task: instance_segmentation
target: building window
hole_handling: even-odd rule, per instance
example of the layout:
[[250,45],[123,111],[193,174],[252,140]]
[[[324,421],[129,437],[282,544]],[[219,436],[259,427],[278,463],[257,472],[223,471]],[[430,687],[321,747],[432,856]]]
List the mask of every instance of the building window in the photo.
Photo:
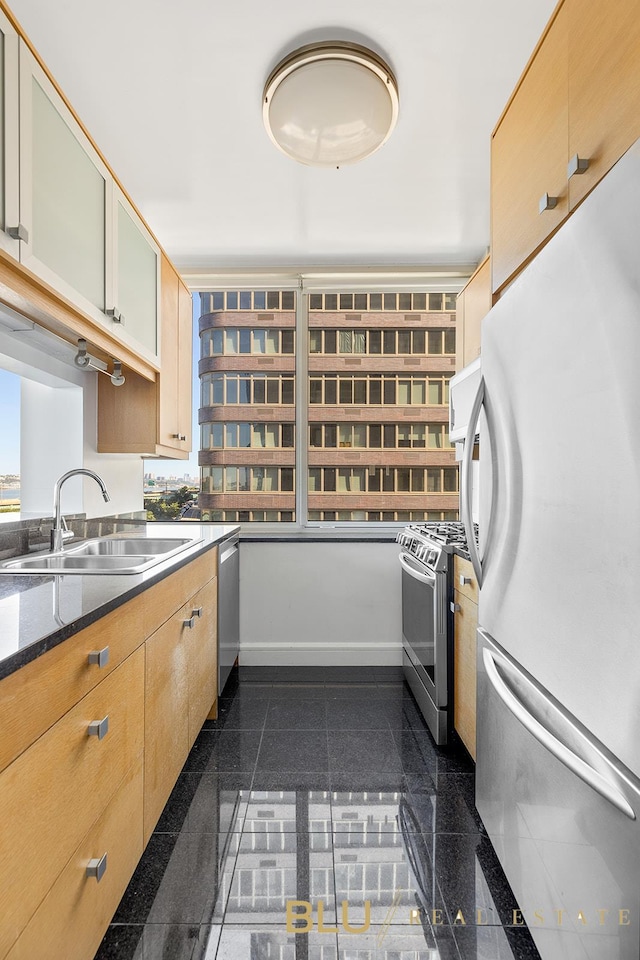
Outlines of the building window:
[[[201,294],[200,421],[201,517],[222,522],[328,522],[391,523],[458,517],[458,471],[448,433],[449,386],[455,352],[455,293],[448,291],[353,292],[346,290],[297,294],[293,291],[232,289]],[[306,356],[297,355],[297,344],[305,340],[309,346]],[[308,479],[296,485],[296,476]]]
[[309,332],[309,348],[311,354],[336,355],[360,355],[439,356],[446,355],[455,356],[455,328],[377,330],[373,329],[360,330],[346,329],[320,329],[312,328]]
[[427,405],[448,406],[449,386],[449,376],[437,375],[429,376],[411,375],[407,376],[374,374],[311,374],[309,382],[309,404],[314,405],[403,405]]

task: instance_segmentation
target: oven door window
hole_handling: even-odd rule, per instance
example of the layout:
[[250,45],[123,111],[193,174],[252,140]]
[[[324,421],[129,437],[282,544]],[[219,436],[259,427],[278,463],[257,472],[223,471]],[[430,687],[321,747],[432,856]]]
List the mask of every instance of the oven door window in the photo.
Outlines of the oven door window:
[[436,660],[435,639],[435,623],[436,577],[428,573],[423,566],[419,572],[413,558],[405,557],[405,561],[414,567],[421,577],[432,576],[430,582],[417,579],[404,569],[402,571],[402,614],[404,639],[418,659],[432,684],[435,686],[435,664]]

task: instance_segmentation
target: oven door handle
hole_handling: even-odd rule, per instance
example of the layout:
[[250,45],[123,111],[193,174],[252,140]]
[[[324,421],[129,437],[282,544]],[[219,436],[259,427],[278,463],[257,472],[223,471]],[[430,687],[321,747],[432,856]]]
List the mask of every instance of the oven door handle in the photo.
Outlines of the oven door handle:
[[399,556],[399,560],[401,565],[406,572],[415,579],[427,584],[432,587],[435,585],[436,580],[435,576],[417,569],[410,563],[412,558],[410,554],[401,553]]

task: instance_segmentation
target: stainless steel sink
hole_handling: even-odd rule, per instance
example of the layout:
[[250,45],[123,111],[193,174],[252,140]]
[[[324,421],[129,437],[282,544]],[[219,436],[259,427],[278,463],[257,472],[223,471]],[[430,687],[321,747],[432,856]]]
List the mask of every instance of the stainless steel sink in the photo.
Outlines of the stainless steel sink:
[[106,537],[87,541],[63,551],[13,559],[0,564],[0,573],[26,575],[81,574],[135,574],[140,573],[184,550],[201,542],[201,538],[146,538]]
[[173,538],[160,539],[148,538],[102,538],[88,541],[76,547],[67,548],[66,553],[79,557],[86,556],[94,556],[98,557],[142,555],[153,556],[171,553],[195,542],[188,538],[181,539]]
[[2,564],[3,572],[8,573],[32,574],[53,573],[128,573],[140,572],[140,568],[147,564],[150,558],[143,556],[124,557],[118,556],[99,557],[95,556],[79,556],[67,554],[50,554],[45,556],[26,558],[22,558]]

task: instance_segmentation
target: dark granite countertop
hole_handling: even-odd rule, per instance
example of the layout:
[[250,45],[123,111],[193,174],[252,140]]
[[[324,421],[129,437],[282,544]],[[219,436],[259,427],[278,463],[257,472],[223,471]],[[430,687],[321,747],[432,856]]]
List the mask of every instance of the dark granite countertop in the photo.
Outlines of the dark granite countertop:
[[[227,525],[188,523],[172,524],[154,523],[141,525],[149,531],[149,536],[192,536],[202,541],[140,574],[99,575],[95,574],[54,575],[14,575],[0,572],[0,680],[124,603],[229,537],[239,532],[238,525]],[[130,532],[140,536],[141,527],[137,526]]]

